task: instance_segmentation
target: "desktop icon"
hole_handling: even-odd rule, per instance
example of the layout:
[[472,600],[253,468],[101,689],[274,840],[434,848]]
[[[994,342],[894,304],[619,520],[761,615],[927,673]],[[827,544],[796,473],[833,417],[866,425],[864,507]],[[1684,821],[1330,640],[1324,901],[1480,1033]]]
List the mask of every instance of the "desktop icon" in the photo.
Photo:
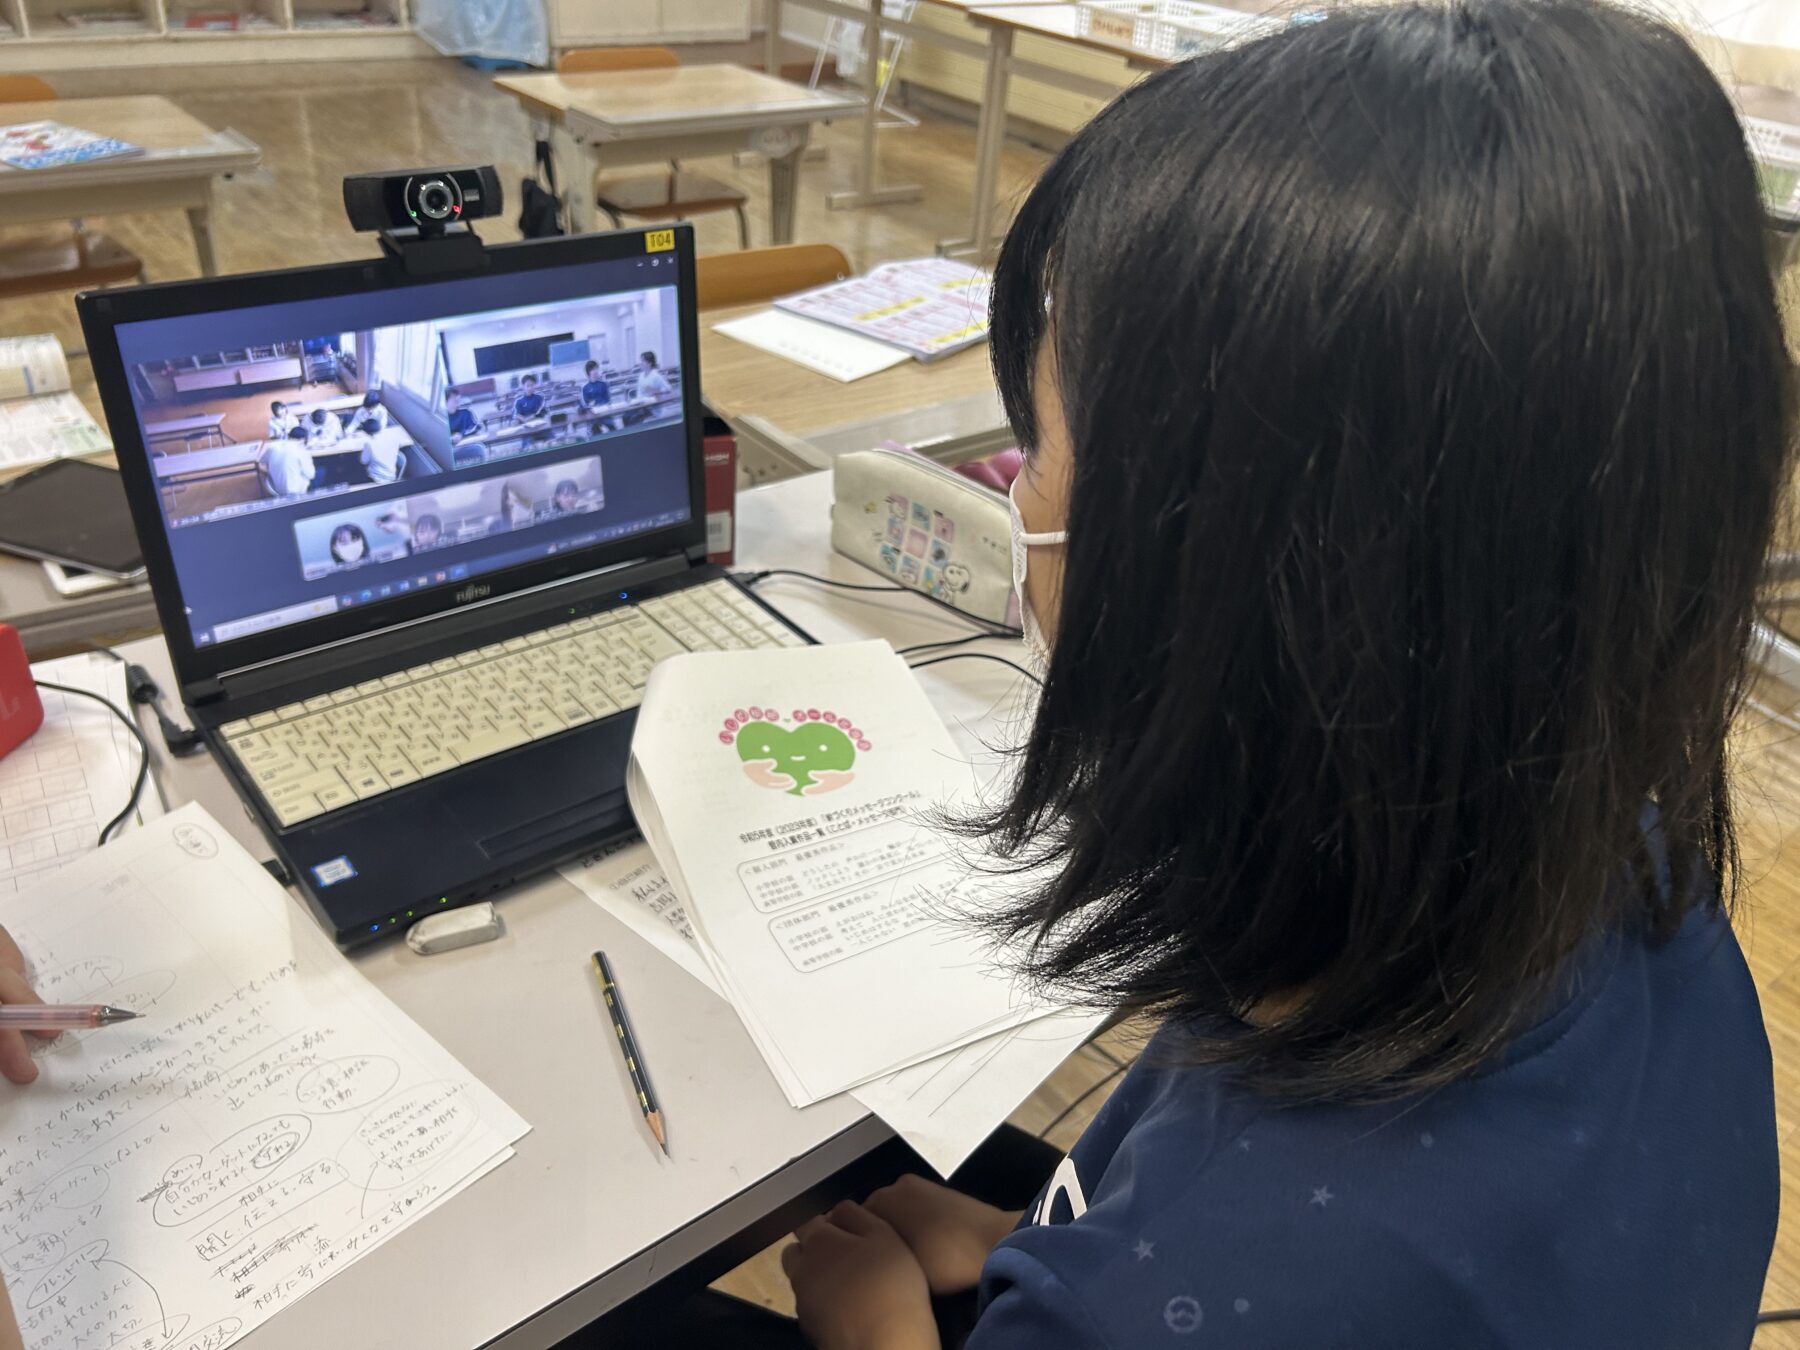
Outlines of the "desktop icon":
[[402,580],[397,583],[398,591],[405,592],[410,589],[410,584],[407,580]]
[[372,589],[365,589],[360,592],[360,599],[365,602],[369,601],[373,595]]
[[383,597],[388,597],[393,593],[391,585],[384,585],[380,587],[380,595]]
[[440,583],[447,580],[447,575],[445,571],[440,571],[435,574],[435,580]]
[[428,584],[428,578],[423,576],[416,579],[416,586],[422,588]]

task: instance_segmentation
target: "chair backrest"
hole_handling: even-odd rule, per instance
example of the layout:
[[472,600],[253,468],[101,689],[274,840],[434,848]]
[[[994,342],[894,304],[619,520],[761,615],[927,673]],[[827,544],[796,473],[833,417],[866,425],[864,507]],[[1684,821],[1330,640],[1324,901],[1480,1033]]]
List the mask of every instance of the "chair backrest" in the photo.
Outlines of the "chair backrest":
[[679,65],[679,59],[673,49],[657,46],[605,47],[574,49],[559,54],[556,64],[557,74],[571,74],[650,69],[671,68]]
[[0,103],[55,100],[57,95],[53,87],[41,78],[28,74],[0,75]]
[[702,256],[696,260],[697,306],[703,310],[772,299],[840,279],[850,274],[849,261],[837,247],[825,244],[795,244]]

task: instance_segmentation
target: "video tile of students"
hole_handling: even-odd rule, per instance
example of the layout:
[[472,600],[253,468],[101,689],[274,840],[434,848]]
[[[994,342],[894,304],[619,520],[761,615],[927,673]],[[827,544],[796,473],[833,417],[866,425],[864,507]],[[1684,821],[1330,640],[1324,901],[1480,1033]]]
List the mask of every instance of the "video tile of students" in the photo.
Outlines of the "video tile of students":
[[240,350],[198,353],[134,365],[131,375],[146,441],[170,528],[180,528],[323,496],[433,477],[448,469],[448,443],[432,399],[440,362],[436,322],[284,340]]
[[460,468],[572,444],[598,441],[627,430],[679,420],[681,413],[681,372],[677,361],[678,333],[672,293],[664,288],[606,296],[582,302],[543,304],[443,321],[442,342],[447,378],[443,412],[449,433],[452,465]]

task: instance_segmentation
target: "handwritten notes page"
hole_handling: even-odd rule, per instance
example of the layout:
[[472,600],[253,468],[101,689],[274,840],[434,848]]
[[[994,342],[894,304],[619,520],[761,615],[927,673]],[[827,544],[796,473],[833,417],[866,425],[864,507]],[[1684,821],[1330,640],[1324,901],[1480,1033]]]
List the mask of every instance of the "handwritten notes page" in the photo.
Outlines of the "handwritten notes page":
[[795,1105],[804,1106],[1049,1012],[1028,1000],[956,912],[969,906],[975,878],[929,814],[970,801],[975,775],[902,660],[882,641],[823,647],[683,655],[659,664],[645,689],[626,784],[640,827],[686,906],[710,969]]
[[[140,752],[129,732],[109,710],[92,700],[51,690],[40,690],[45,717],[38,731],[0,761],[0,898],[37,884],[74,859],[97,848],[100,829],[130,802]],[[129,709],[124,663],[101,654],[87,653],[32,665],[33,677],[99,694],[122,709]],[[155,784],[147,780],[139,801],[139,821],[162,813]]]
[[48,1001],[99,1001],[140,1010],[142,1020],[63,1037],[34,1049],[42,1071],[35,1085],[0,1096],[0,1262],[29,1350],[222,1350],[509,1157],[526,1124],[369,984],[201,808],[189,805],[64,868],[47,886],[0,901],[0,915],[30,959],[38,990]]
[[[944,1176],[951,1174],[1008,1115],[1099,1027],[1103,1015],[1081,1010],[1065,1010],[1025,1023],[854,1089],[851,1095],[880,1118]],[[705,962],[684,907],[646,843],[635,841],[601,850],[563,868],[563,875],[593,900],[714,993],[721,992]]]

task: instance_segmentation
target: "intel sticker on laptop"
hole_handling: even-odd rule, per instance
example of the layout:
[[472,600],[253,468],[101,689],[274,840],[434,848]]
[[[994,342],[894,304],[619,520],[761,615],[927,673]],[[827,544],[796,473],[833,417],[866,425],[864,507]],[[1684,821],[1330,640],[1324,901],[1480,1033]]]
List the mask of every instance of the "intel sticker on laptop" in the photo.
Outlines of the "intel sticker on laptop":
[[357,872],[347,857],[342,856],[314,866],[311,869],[319,885],[327,887],[357,876]]

